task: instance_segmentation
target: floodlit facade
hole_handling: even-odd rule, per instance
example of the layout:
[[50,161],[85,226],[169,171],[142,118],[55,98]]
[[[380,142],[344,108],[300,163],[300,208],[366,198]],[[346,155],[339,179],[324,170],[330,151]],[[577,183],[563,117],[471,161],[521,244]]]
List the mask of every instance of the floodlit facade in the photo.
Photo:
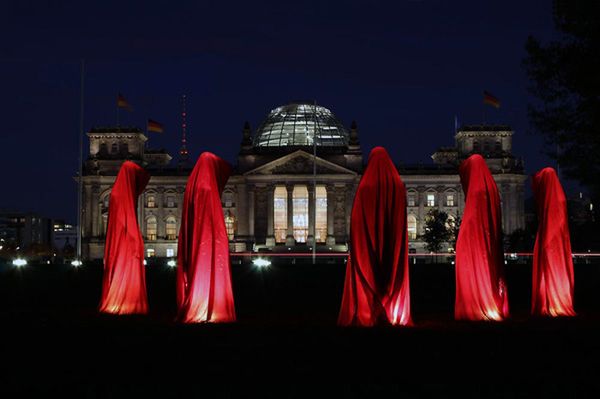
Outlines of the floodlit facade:
[[[306,251],[316,244],[318,251],[346,251],[350,230],[350,214],[354,196],[365,162],[359,141],[357,125],[353,122],[348,130],[328,108],[304,103],[294,103],[275,108],[253,134],[248,123],[243,128],[241,145],[235,169],[222,194],[223,213],[232,251]],[[187,151],[183,145],[176,165],[171,165],[172,157],[164,151],[154,151],[146,148],[147,137],[139,128],[94,128],[89,131],[90,153],[84,165],[82,223],[84,257],[94,259],[102,258],[110,190],[122,161],[129,159],[149,169],[152,177],[138,204],[138,218],[145,241],[146,256],[175,257],[184,189],[194,161],[187,159]],[[484,156],[501,192],[503,204],[503,227],[506,234],[524,226],[523,163],[512,155],[512,130],[506,126],[465,126],[456,133],[454,147],[441,148],[432,155],[434,163],[427,165],[397,165],[407,189],[409,247],[418,252],[424,251],[424,244],[421,240],[428,211],[439,208],[455,218],[460,216],[464,207],[464,198],[458,174],[458,163],[474,152]],[[316,160],[312,155],[316,143]],[[316,180],[312,174],[316,167]]]

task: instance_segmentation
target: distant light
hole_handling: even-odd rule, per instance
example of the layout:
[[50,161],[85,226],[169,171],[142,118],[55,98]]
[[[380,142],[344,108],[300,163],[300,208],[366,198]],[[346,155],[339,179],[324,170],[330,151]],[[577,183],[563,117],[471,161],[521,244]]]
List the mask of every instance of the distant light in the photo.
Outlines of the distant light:
[[175,260],[169,260],[167,263],[168,266],[172,268],[176,267],[177,264]]
[[17,258],[12,261],[12,264],[17,267],[22,267],[26,265],[27,265],[27,261],[25,259],[21,258]]
[[51,263],[50,260],[46,260],[48,261],[45,263],[50,264]]
[[71,262],[71,265],[74,267],[78,267],[82,266],[82,262],[81,261],[76,259]]
[[270,266],[271,264],[272,263],[268,260],[261,258],[257,258],[252,261],[253,265],[259,268],[265,268]]
[[455,261],[451,261],[451,264],[454,265],[455,263]]
[[0,250],[4,249],[3,248],[2,244],[1,246],[0,244]]
[[147,262],[144,258],[143,263],[143,265],[147,265]]

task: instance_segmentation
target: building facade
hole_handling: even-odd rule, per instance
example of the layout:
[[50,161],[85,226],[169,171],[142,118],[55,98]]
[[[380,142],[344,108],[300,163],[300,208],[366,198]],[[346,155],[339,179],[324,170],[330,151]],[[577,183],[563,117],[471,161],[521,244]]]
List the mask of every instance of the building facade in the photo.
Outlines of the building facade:
[[[232,251],[299,251],[311,249],[315,244],[318,251],[346,251],[350,232],[350,215],[353,199],[365,165],[355,122],[347,130],[328,108],[300,103],[282,106],[272,110],[254,134],[247,123],[243,129],[237,162],[222,194],[223,213]],[[184,138],[177,165],[171,166],[172,157],[164,151],[153,151],[146,148],[147,136],[138,128],[94,128],[89,132],[90,154],[84,165],[82,223],[83,257],[94,259],[102,258],[107,221],[110,191],[123,160],[131,160],[145,167],[153,175],[138,204],[138,214],[147,256],[176,257],[181,210],[186,182],[193,165],[187,158]],[[512,155],[512,130],[505,126],[465,126],[456,133],[454,147],[440,149],[433,154],[433,163],[429,165],[397,165],[407,188],[409,244],[417,252],[423,251],[424,244],[420,239],[430,209],[442,209],[454,218],[460,217],[465,204],[458,172],[459,161],[476,152],[484,156],[498,184],[502,198],[504,232],[509,233],[524,225],[523,193],[524,175],[522,162]]]

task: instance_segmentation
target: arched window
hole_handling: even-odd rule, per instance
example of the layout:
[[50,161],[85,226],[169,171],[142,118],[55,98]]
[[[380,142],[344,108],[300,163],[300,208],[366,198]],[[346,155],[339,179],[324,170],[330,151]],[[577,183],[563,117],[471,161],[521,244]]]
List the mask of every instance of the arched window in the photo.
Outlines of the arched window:
[[100,155],[104,155],[108,154],[108,147],[106,143],[101,143],[99,147],[99,153]]
[[408,236],[409,240],[415,240],[417,237],[417,223],[416,218],[414,215],[410,214],[407,217],[407,224]]
[[315,209],[316,213],[315,216],[316,220],[315,221],[316,224],[315,229],[315,238],[316,242],[325,242],[327,235],[327,194],[326,187],[319,184],[316,188],[315,198],[316,204]]
[[175,208],[176,206],[175,195],[173,194],[168,194],[166,198],[166,207],[169,208]]
[[276,242],[280,243],[285,242],[286,238],[287,228],[287,190],[285,186],[276,186],[274,193],[274,233]]
[[146,199],[146,207],[151,208],[155,208],[156,206],[156,197],[153,195],[148,195]]
[[177,223],[175,217],[171,216],[169,216],[166,220],[166,239],[169,240],[176,240],[177,232]]
[[118,151],[118,144],[117,142],[113,142],[111,146],[111,153],[116,154]]
[[146,223],[146,236],[147,240],[151,241],[155,241],[157,238],[157,220],[155,216],[151,216],[147,218]]
[[235,218],[228,210],[227,213],[225,217],[225,221],[226,229],[228,237],[229,240],[233,240],[235,235]]

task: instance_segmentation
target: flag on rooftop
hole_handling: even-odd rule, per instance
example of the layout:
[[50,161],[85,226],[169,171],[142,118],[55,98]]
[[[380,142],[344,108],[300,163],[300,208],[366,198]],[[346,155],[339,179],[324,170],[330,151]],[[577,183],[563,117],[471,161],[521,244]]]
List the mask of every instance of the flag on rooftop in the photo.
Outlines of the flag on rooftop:
[[151,119],[148,119],[147,124],[147,131],[155,132],[159,133],[163,133],[164,129],[164,126],[160,123]]
[[130,105],[123,95],[119,93],[117,97],[117,106],[120,108],[124,108],[128,110],[129,111],[133,111],[132,107]]
[[500,108],[500,100],[496,97],[490,93],[486,91],[483,92],[484,97],[483,100],[484,104],[487,104],[492,106],[496,108]]

